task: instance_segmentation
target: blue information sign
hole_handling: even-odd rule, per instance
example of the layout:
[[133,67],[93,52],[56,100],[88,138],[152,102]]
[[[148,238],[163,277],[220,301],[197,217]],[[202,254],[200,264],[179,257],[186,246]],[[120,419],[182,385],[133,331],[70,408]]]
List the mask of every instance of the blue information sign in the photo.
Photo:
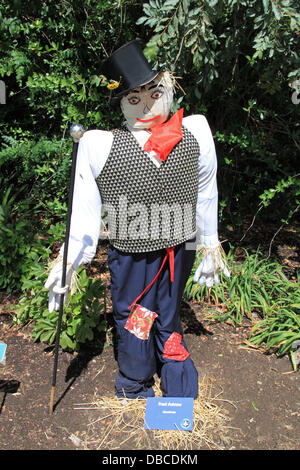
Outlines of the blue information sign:
[[194,399],[187,397],[151,397],[147,398],[144,422],[144,429],[178,430],[183,431],[192,431],[193,427],[193,411]]

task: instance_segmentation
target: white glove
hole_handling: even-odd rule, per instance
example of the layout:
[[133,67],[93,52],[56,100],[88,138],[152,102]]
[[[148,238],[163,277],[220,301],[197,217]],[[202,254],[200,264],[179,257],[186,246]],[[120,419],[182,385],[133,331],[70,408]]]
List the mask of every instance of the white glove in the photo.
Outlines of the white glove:
[[73,266],[68,263],[66,273],[66,285],[61,288],[62,272],[62,262],[57,262],[51,270],[47,280],[45,284],[45,288],[49,290],[49,297],[48,308],[50,313],[59,310],[60,300],[60,295],[64,293],[64,304],[65,304],[68,296],[68,292],[71,282],[72,273],[74,272]]
[[220,242],[217,246],[208,248],[202,245],[199,250],[202,252],[202,259],[194,275],[193,281],[198,283],[200,285],[205,285],[209,288],[215,284],[217,287],[220,283],[219,273],[222,272],[226,277],[230,277],[230,274],[225,264],[225,254],[222,248]]

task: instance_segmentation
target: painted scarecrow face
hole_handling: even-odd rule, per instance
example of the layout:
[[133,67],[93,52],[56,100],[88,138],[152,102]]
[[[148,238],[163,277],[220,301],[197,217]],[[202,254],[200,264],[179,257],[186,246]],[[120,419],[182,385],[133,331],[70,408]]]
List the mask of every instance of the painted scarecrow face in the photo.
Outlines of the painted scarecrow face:
[[153,126],[162,123],[167,120],[171,107],[173,99],[173,88],[172,81],[168,72],[161,73],[152,81],[131,91],[121,99],[121,109],[129,126],[134,129],[149,129]]

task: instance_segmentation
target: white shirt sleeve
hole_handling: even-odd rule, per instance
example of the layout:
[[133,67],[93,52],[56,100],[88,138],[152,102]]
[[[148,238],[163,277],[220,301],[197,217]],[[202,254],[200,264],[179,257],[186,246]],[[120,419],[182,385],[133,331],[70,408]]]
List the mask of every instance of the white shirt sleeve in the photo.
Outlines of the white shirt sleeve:
[[206,119],[203,115],[192,115],[183,119],[183,125],[189,129],[197,140],[199,144],[200,149],[198,171],[199,171],[198,190],[198,196],[196,214],[196,222],[199,241],[207,247],[211,247],[215,246],[219,243],[218,238],[218,194],[216,177],[217,171],[217,161],[215,147],[211,131],[208,123]]
[[[95,255],[99,238],[101,221],[101,199],[98,187],[95,180],[100,173],[108,157],[112,144],[113,136],[111,132],[99,130],[92,130],[86,132],[80,140],[78,148],[73,199],[73,203],[71,221],[68,253],[67,260],[77,269],[79,265],[90,262]],[[60,254],[63,254],[63,245],[61,246]]]

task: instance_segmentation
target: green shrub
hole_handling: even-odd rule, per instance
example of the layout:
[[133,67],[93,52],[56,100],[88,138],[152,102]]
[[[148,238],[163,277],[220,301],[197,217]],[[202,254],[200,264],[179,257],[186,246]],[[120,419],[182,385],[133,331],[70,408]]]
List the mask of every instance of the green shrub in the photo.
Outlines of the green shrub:
[[11,137],[3,136],[6,143],[2,145],[0,153],[0,168],[3,179],[2,184],[14,184],[14,190],[18,190],[18,199],[25,197],[28,202],[30,202],[32,213],[47,211],[51,212],[48,207],[49,203],[56,199],[61,203],[66,197],[71,164],[71,153],[72,145],[70,140],[55,139],[50,140],[44,137],[37,140],[35,136],[19,138],[18,140]]
[[11,185],[2,193],[3,186],[0,179],[0,190],[3,196],[0,202],[0,289],[4,289],[9,292],[18,288],[20,279],[25,269],[26,260],[30,252],[33,241],[37,242],[37,237],[33,234],[30,222],[30,214],[29,206],[26,201],[16,202],[18,193],[12,193],[13,185]]
[[[105,287],[99,279],[95,280],[87,277],[86,271],[83,267],[78,269],[80,290],[79,290],[69,297],[63,311],[61,335],[60,336],[60,346],[64,349],[75,350],[79,343],[83,343],[93,340],[96,331],[105,331],[106,327],[106,321],[103,314],[104,310],[105,297]],[[35,255],[32,265],[23,280],[22,287],[22,294],[19,300],[19,303],[15,310],[15,322],[19,324],[25,324],[31,321],[33,339],[51,345],[55,341],[57,328],[58,315],[57,311],[50,313],[48,309],[48,303],[49,291],[43,288],[48,275],[46,264],[42,262]]]
[[1,199],[0,200],[0,288],[9,291],[20,289],[20,279],[30,263],[30,254],[32,250],[37,250],[41,253],[46,246],[50,244],[50,239],[57,242],[61,241],[64,224],[56,224],[63,221],[66,215],[66,197],[70,166],[70,158],[71,144],[63,141],[50,141],[44,138],[37,142],[24,137],[17,141],[13,137],[7,138],[0,153],[0,169],[1,173],[0,186]]
[[[87,0],[84,5],[78,0],[71,3],[59,2],[52,0],[45,2],[38,0],[24,2],[4,0],[0,4],[0,52],[1,56],[0,67],[0,79],[4,80],[7,86],[7,106],[0,106],[0,123],[9,123],[16,128],[20,126],[37,134],[50,137],[63,134],[71,123],[81,121],[88,129],[96,123],[102,127],[107,126],[110,118],[115,118],[121,113],[108,106],[103,106],[103,101],[108,102],[109,96],[105,85],[99,77],[101,61],[120,44],[135,38],[135,32],[132,27],[137,19],[140,9],[136,2],[122,0],[107,2]],[[0,143],[3,132],[0,125]]]

